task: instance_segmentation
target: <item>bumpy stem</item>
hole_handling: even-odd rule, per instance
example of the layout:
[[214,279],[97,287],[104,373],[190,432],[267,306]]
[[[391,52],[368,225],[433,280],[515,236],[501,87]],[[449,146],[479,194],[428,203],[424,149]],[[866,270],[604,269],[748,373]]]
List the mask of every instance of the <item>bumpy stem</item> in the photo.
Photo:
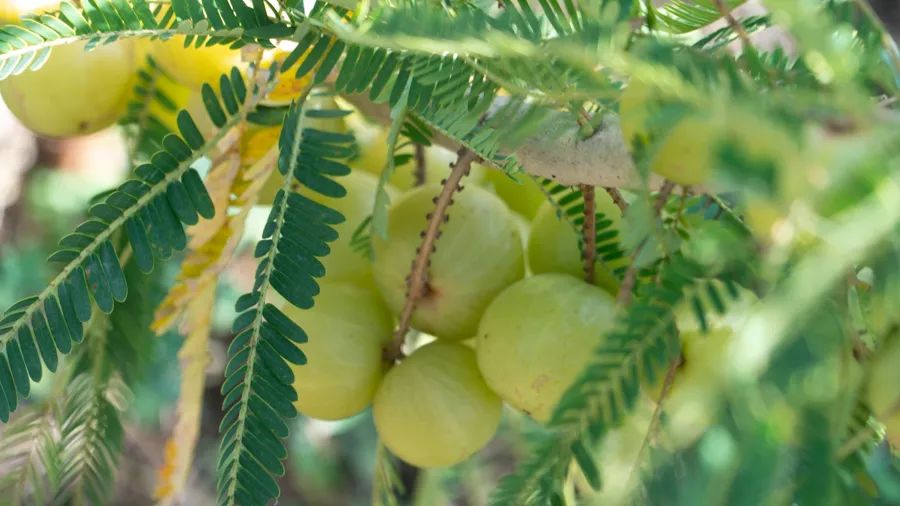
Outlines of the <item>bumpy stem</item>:
[[582,257],[584,278],[587,283],[594,284],[595,280],[596,242],[596,213],[595,190],[593,186],[587,185],[581,185],[580,189],[584,200],[584,220],[582,226],[582,239],[583,237]]
[[416,187],[426,184],[426,163],[425,150],[423,145],[416,143],[414,146],[414,158],[415,162],[414,183]]
[[621,193],[617,188],[611,187],[604,187],[604,189],[611,198],[616,206],[620,209],[623,216],[627,209],[628,205],[624,199]]
[[460,183],[463,177],[469,173],[472,163],[477,158],[476,154],[464,148],[458,152],[458,160],[452,167],[451,173],[447,179],[443,180],[440,194],[434,199],[435,208],[428,216],[428,224],[426,230],[422,232],[422,242],[417,251],[416,256],[412,263],[411,272],[407,280],[407,296],[392,341],[384,353],[386,359],[390,364],[403,357],[402,346],[409,329],[412,316],[417,304],[428,289],[428,269],[430,262],[430,256],[435,250],[437,241],[440,235],[440,227],[448,218],[447,212],[453,202],[452,198],[455,193],[462,189]]

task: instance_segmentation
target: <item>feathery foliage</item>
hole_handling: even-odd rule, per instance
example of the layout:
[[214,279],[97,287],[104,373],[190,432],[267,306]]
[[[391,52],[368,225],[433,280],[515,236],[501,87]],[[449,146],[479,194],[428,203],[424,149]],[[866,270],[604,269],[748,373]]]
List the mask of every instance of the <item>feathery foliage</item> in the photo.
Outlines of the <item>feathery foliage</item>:
[[183,111],[178,116],[180,135],[170,135],[163,140],[165,148],[135,170],[136,177],[125,182],[89,209],[90,218],[61,240],[60,247],[48,260],[65,265],[42,294],[24,299],[7,310],[0,321],[0,342],[4,350],[0,364],[0,378],[8,374],[13,381],[1,385],[5,403],[0,402],[0,419],[5,421],[18,404],[18,398],[28,396],[30,386],[28,378],[37,382],[43,374],[42,363],[51,372],[56,370],[59,362],[58,353],[66,354],[83,339],[83,324],[91,319],[93,301],[103,313],[111,313],[115,303],[124,301],[128,294],[128,285],[112,242],[113,234],[123,232],[127,235],[137,268],[150,273],[156,260],[170,258],[172,251],[184,249],[187,241],[183,227],[213,216],[214,207],[199,175],[191,166],[242,119],[255,102],[236,68],[229,77],[223,76],[220,85],[222,100],[217,97],[209,85],[204,86],[203,94],[210,118],[219,130],[210,139],[205,139],[189,114]]
[[306,332],[269,301],[269,290],[274,290],[291,304],[300,308],[310,308],[319,289],[315,280],[326,273],[318,258],[328,254],[328,243],[337,239],[336,225],[344,220],[342,215],[302,194],[291,191],[295,180],[303,190],[330,197],[342,197],[346,190],[333,178],[348,174],[350,169],[340,161],[348,156],[353,136],[304,127],[303,117],[334,117],[333,110],[303,110],[301,103],[295,103],[286,116],[279,142],[280,153],[278,168],[285,180],[276,197],[263,234],[255,253],[260,260],[253,291],[238,298],[235,308],[239,314],[234,323],[235,337],[230,346],[222,391],[224,416],[220,426],[223,437],[219,459],[219,499],[222,504],[261,505],[278,496],[279,488],[273,477],[285,473],[281,461],[287,454],[282,440],[288,435],[287,420],[297,415],[293,402],[298,397],[292,385],[294,376],[288,364],[303,365],[307,359],[298,346],[307,340]]

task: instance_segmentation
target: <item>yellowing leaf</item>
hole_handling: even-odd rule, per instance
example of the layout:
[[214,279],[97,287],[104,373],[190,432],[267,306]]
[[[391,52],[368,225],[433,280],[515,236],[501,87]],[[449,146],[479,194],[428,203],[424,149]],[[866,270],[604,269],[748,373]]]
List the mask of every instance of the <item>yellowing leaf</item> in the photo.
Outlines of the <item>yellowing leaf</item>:
[[161,505],[173,504],[182,492],[188,479],[199,432],[206,368],[209,363],[208,341],[218,278],[231,259],[240,241],[248,214],[257,201],[260,190],[272,172],[277,160],[277,142],[273,142],[263,154],[250,149],[242,153],[245,143],[234,142],[228,152],[207,175],[206,185],[216,208],[216,215],[214,219],[201,222],[187,230],[190,237],[188,254],[183,262],[175,284],[157,310],[152,329],[158,333],[163,333],[183,317],[182,329],[186,337],[178,356],[182,374],[176,421],[172,435],[165,447],[165,460],[159,471],[155,497]]
[[[296,71],[305,58],[306,54],[303,54],[291,68],[287,69],[279,70],[280,74],[275,85],[265,98],[264,103],[268,105],[288,105],[295,99],[303,95],[311,88],[314,71],[310,71],[300,78],[296,78]],[[289,52],[281,50],[277,50],[272,57],[273,61],[282,61],[288,56]]]

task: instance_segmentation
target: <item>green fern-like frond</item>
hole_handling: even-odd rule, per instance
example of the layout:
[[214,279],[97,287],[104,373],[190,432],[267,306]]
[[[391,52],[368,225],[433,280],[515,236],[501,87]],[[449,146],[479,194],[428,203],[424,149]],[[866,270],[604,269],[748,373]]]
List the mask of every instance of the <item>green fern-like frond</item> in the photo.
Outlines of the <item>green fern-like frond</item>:
[[223,138],[254,107],[259,89],[250,95],[239,72],[234,68],[230,78],[223,76],[220,83],[221,95],[217,97],[208,84],[203,87],[203,94],[207,112],[219,131],[208,139],[204,138],[189,114],[183,111],[178,116],[180,135],[170,135],[163,140],[164,149],[135,170],[136,177],[125,182],[89,210],[90,219],[60,240],[60,248],[49,259],[65,266],[40,295],[23,299],[7,310],[0,319],[0,390],[3,398],[0,404],[0,420],[6,421],[18,403],[18,398],[27,396],[30,389],[29,379],[37,381],[42,377],[42,363],[51,371],[58,369],[59,354],[66,354],[83,339],[83,324],[91,318],[93,301],[103,313],[111,313],[116,302],[124,301],[128,293],[128,285],[112,240],[115,233],[124,232],[130,244],[134,261],[142,272],[151,272],[155,259],[167,259],[174,250],[182,250],[187,243],[183,226],[197,223],[200,217],[211,218],[215,210],[199,175],[191,166]]
[[345,219],[341,214],[291,189],[296,180],[304,190],[331,197],[341,197],[347,191],[332,178],[348,174],[350,169],[340,161],[350,155],[352,136],[303,127],[303,117],[333,117],[336,113],[331,110],[304,110],[296,102],[286,116],[279,141],[280,154],[278,167],[285,180],[276,197],[261,240],[255,249],[259,264],[253,291],[238,298],[236,309],[239,314],[234,323],[235,337],[230,346],[222,391],[224,416],[219,429],[223,436],[218,463],[218,495],[220,504],[245,506],[264,505],[280,494],[274,477],[285,473],[281,460],[287,456],[283,440],[288,434],[287,420],[296,416],[294,378],[289,364],[303,365],[307,359],[298,346],[307,340],[305,332],[279,309],[266,301],[269,290],[274,290],[290,303],[301,308],[311,308],[319,289],[316,279],[324,276],[326,270],[318,258],[329,254],[329,243],[339,237],[334,227]]
[[228,1],[176,0],[168,7],[154,11],[146,0],[94,0],[89,2],[81,2],[79,8],[68,2],[61,3],[57,12],[25,17],[19,25],[6,25],[0,28],[0,80],[41,67],[54,47],[79,41],[87,41],[89,47],[125,38],[170,38],[176,35],[186,35],[185,44],[203,45],[226,44],[239,47],[250,41],[270,47],[269,37],[288,37],[294,32],[293,28],[277,20],[275,13],[268,9],[265,2],[254,1],[252,7],[241,1]]
[[0,480],[0,504],[9,505],[32,504],[48,504],[52,497],[48,497],[57,489],[62,463],[61,448],[59,444],[59,434],[58,415],[55,403],[52,402],[38,410],[24,412],[6,426],[2,432],[4,444],[0,452],[0,466],[5,470]]
[[[659,28],[674,33],[686,33],[705,27],[723,17],[716,0],[672,0],[659,7],[654,8],[650,2],[643,4],[653,11],[648,16],[656,22],[653,28]],[[743,3],[747,0],[722,0],[723,7],[730,9]]]
[[124,435],[120,413],[125,409],[122,400],[128,397],[129,392],[123,381],[115,375],[105,380],[96,377],[89,373],[82,373],[72,378],[67,385],[67,397],[62,415],[59,444],[61,448],[62,466],[59,479],[60,485],[54,502],[85,506],[106,503],[114,481],[117,460],[122,446]]
[[147,57],[145,65],[138,72],[132,98],[128,104],[126,113],[119,123],[128,129],[132,159],[139,159],[146,158],[163,149],[162,140],[172,132],[157,115],[158,111],[174,115],[178,112],[177,106],[172,99],[160,85],[161,80],[167,79],[152,58]]

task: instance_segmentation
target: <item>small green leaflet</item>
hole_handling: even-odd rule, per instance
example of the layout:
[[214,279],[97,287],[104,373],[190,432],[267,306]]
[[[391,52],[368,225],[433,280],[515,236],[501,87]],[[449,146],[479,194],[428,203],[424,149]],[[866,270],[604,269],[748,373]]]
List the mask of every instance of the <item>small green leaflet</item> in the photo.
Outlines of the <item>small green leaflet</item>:
[[386,186],[395,172],[395,164],[394,153],[401,128],[404,124],[407,112],[407,105],[412,82],[411,76],[407,81],[401,96],[391,111],[392,124],[388,137],[388,143],[389,147],[386,165],[381,173],[376,193],[371,223],[372,233],[377,234],[386,240],[387,234],[388,208],[390,204],[390,197],[386,190]]

